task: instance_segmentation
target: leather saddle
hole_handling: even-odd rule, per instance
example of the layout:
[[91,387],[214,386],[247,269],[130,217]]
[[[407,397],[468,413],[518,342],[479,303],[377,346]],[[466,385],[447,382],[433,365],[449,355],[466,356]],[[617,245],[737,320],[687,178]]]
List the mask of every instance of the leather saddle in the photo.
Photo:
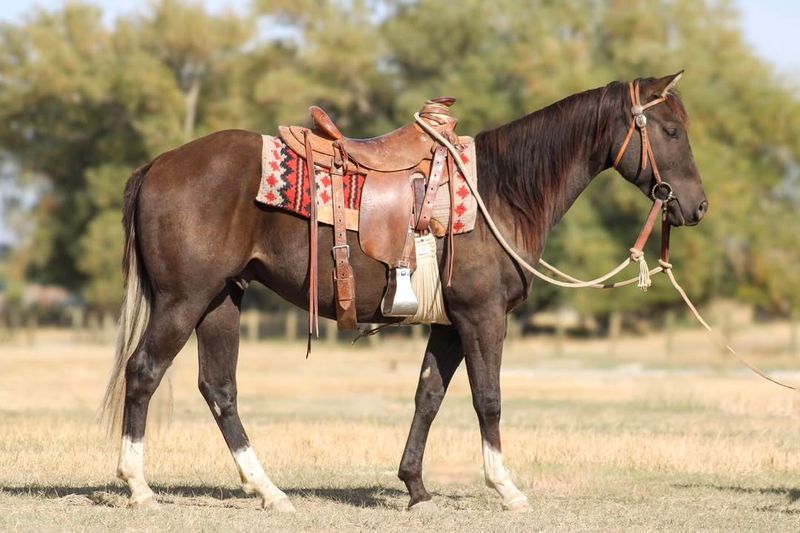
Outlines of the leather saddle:
[[[358,168],[383,172],[406,170],[418,165],[424,160],[430,160],[435,142],[420,126],[415,123],[405,125],[389,133],[369,139],[356,139],[344,137],[329,115],[321,107],[311,106],[310,111],[313,126],[311,140],[311,146],[315,153],[315,163],[326,168],[332,167],[332,160],[337,146],[344,150],[348,157]],[[282,127],[280,129],[282,138],[292,147],[292,139],[298,148],[304,143],[304,134],[309,129],[298,126]],[[456,100],[450,98],[440,98],[429,101],[435,104],[426,104],[426,107],[441,106],[444,110]]]
[[[349,172],[366,174],[359,211],[359,244],[365,254],[386,264],[390,268],[389,283],[382,311],[385,316],[408,316],[415,313],[417,304],[409,283],[415,260],[414,235],[429,232],[431,211],[437,188],[448,180],[453,168],[446,149],[414,122],[383,135],[367,139],[346,138],[328,114],[321,107],[311,106],[310,111],[313,127],[283,126],[279,128],[281,137],[291,149],[305,158],[309,168],[314,165],[328,170],[331,178],[335,246],[332,251],[335,259],[334,280],[336,288],[337,319],[340,329],[356,329],[355,284],[350,266],[344,219],[342,176]],[[455,130],[457,119],[450,114],[449,108],[455,102],[455,98],[441,97],[428,100],[419,112],[420,118],[450,141],[457,145]],[[312,202],[312,232],[311,285],[316,285],[316,202]],[[316,308],[315,287],[310,286],[309,325]],[[316,197],[316,183],[311,179],[312,197]]]

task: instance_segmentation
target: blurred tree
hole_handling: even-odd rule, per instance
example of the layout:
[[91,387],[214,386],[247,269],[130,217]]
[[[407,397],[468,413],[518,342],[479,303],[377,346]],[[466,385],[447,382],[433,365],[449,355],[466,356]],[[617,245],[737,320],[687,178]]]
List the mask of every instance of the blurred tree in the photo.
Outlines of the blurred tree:
[[370,5],[362,0],[261,0],[256,2],[258,12],[274,24],[280,24],[282,31],[273,44],[272,53],[287,56],[272,58],[271,63],[280,62],[272,69],[263,69],[256,83],[256,103],[274,108],[276,123],[304,123],[308,121],[307,107],[312,104],[321,105],[332,114],[338,124],[347,134],[365,136],[385,132],[393,123],[391,115],[395,93],[392,88],[390,75],[380,68],[385,48]]
[[199,2],[167,0],[154,3],[149,15],[121,19],[113,29],[103,25],[100,9],[73,1],[58,11],[37,10],[22,26],[0,26],[0,141],[5,152],[12,154],[22,167],[47,177],[51,187],[42,197],[36,210],[37,225],[29,250],[17,257],[26,262],[29,279],[80,290],[89,303],[103,309],[116,307],[122,295],[119,268],[122,251],[122,228],[109,222],[119,219],[124,184],[131,170],[155,155],[188,139],[202,122],[205,108],[214,115],[214,104],[205,105],[201,93],[204,81],[211,79],[209,94],[225,100],[226,96],[220,89],[243,45],[251,38],[254,25],[251,19],[233,14],[210,15]]
[[[243,48],[254,37],[255,27],[253,19],[239,15],[231,11],[218,15],[213,15],[206,11],[202,2],[195,0],[161,0],[153,4],[153,11],[145,16],[121,20],[118,25],[116,42],[123,57],[138,57],[140,63],[132,62],[127,70],[137,77],[126,80],[139,86],[148,80],[142,78],[144,69],[152,68],[160,86],[166,83],[172,91],[178,91],[183,104],[182,141],[193,139],[198,121],[201,91],[207,83],[224,83],[233,63],[243,55]],[[164,70],[170,73],[172,80],[165,76]]]
[[103,26],[100,10],[72,2],[59,12],[38,11],[22,26],[4,25],[0,30],[0,122],[0,141],[5,151],[14,155],[24,169],[30,169],[47,177],[51,184],[50,192],[44,194],[36,209],[37,226],[31,245],[35,253],[30,254],[29,272],[33,279],[79,289],[86,280],[86,274],[78,270],[76,260],[80,252],[78,242],[92,213],[85,181],[85,170],[110,160],[129,161],[147,157],[123,104],[113,97],[114,87],[115,56],[109,31]]

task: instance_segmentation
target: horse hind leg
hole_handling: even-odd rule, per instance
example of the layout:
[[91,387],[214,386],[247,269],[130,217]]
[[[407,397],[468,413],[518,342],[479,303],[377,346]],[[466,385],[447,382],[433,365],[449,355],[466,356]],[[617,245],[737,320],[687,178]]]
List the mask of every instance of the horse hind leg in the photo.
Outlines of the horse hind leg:
[[156,300],[145,332],[136,350],[127,363],[125,371],[125,392],[123,418],[123,432],[117,476],[128,484],[131,494],[129,502],[132,507],[157,507],[153,492],[145,480],[143,462],[144,438],[149,402],[170,364],[188,339],[202,309],[199,305],[201,311],[193,311],[193,301],[167,295]]
[[228,286],[215,300],[196,328],[198,340],[199,370],[198,386],[211,411],[238,468],[244,490],[248,493],[257,493],[262,501],[262,508],[283,512],[294,512],[294,507],[286,496],[268,477],[250,444],[238,413],[236,375],[239,341],[240,304],[243,290],[229,282]]

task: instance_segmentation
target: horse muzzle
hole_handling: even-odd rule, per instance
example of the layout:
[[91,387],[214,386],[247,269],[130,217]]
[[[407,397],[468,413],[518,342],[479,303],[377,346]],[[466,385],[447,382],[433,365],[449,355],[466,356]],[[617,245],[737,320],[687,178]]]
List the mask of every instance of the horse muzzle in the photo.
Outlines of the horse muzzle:
[[704,198],[694,209],[684,209],[684,202],[676,198],[667,204],[666,215],[668,223],[673,227],[684,226],[696,226],[703,219],[709,208],[708,200]]

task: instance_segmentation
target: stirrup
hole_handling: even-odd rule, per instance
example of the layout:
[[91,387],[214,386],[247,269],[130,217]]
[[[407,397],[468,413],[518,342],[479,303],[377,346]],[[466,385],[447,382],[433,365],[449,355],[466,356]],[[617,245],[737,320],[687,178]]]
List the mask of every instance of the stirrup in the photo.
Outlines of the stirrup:
[[390,270],[389,280],[386,292],[382,301],[382,315],[389,317],[405,317],[413,315],[417,312],[418,306],[418,301],[411,286],[411,269],[408,267],[397,267]]

